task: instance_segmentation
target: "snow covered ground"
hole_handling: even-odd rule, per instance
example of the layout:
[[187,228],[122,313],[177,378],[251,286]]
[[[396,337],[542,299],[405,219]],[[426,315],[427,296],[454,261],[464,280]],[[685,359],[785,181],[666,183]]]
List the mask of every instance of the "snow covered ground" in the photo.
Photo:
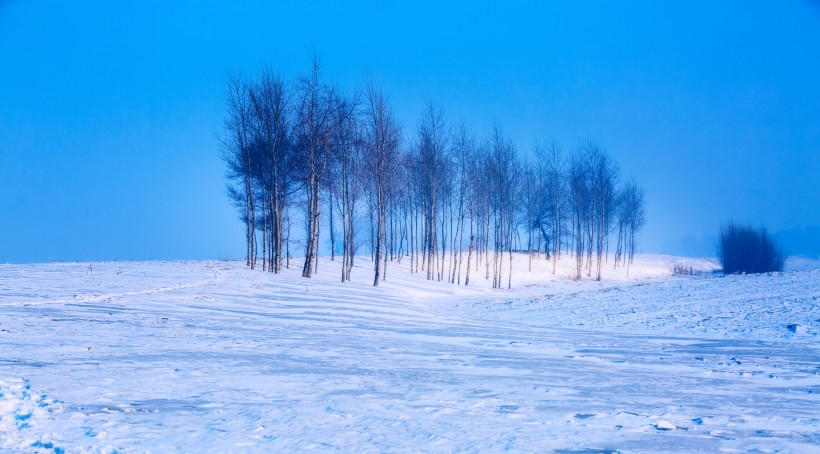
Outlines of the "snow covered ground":
[[[24,452],[222,452],[269,451],[424,452],[479,451],[651,452],[664,451],[818,452],[820,437],[820,271],[816,261],[791,262],[790,271],[758,276],[719,276],[712,261],[641,255],[629,272],[607,269],[603,282],[569,280],[573,264],[565,258],[554,276],[543,258],[535,261],[531,273],[525,256],[514,256],[513,290],[493,290],[475,269],[469,289],[408,274],[406,263],[388,268],[388,280],[379,289],[368,285],[372,277],[369,260],[361,259],[350,284],[338,283],[339,265],[322,259],[316,279],[302,279],[296,267],[276,276],[233,262],[121,262],[0,265],[0,449]],[[703,272],[694,276],[670,276],[676,262]]]

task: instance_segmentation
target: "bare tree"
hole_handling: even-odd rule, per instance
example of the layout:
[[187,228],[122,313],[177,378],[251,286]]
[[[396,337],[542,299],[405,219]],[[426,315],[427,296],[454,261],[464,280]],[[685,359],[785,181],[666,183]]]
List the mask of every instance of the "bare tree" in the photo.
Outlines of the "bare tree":
[[631,178],[626,181],[618,192],[617,205],[617,242],[615,263],[616,267],[620,259],[627,265],[627,276],[629,272],[629,266],[633,261],[636,248],[636,241],[637,233],[644,225],[646,221],[644,193],[635,180]]
[[560,257],[564,217],[565,193],[564,162],[560,146],[556,141],[552,141],[545,150],[542,156],[545,174],[544,189],[546,209],[545,213],[549,220],[551,249],[553,265],[552,274],[556,273],[557,262]]
[[475,139],[470,135],[469,155],[462,159],[466,162],[466,185],[466,204],[470,227],[468,251],[464,284],[469,286],[471,267],[474,253],[476,255],[475,266],[476,271],[481,260],[482,242],[482,232],[483,220],[488,212],[488,194],[492,191],[487,187],[484,171],[484,156],[475,146]]
[[522,205],[525,229],[527,236],[528,271],[532,271],[533,253],[539,249],[536,247],[537,241],[536,235],[542,235],[544,231],[544,221],[545,215],[542,208],[542,203],[544,188],[544,182],[537,166],[528,163],[524,165],[522,176],[526,184],[522,185]]
[[596,280],[600,281],[602,276],[602,267],[607,239],[612,230],[613,222],[616,212],[616,190],[620,177],[620,168],[614,160],[598,146],[590,145],[588,151],[592,176],[592,210],[596,260]]
[[335,131],[337,151],[335,163],[332,168],[332,176],[333,191],[336,195],[335,200],[342,226],[342,269],[341,278],[342,282],[350,281],[350,273],[354,264],[356,248],[356,225],[355,218],[364,182],[363,167],[362,134],[359,119],[354,113],[358,103],[354,98],[340,98],[338,106],[342,111],[339,115],[341,119]]
[[[461,277],[465,223],[470,185],[470,169],[475,159],[475,138],[464,123],[460,122],[454,131],[452,140],[453,160],[455,167],[454,177],[456,189],[455,195],[456,213],[456,227],[454,231],[451,251],[455,254],[457,249],[457,257],[453,257],[450,283],[461,284]],[[472,228],[469,240],[472,245]],[[467,266],[469,269],[469,257]]]
[[323,181],[335,148],[333,133],[338,123],[337,95],[335,89],[323,83],[320,77],[320,67],[318,57],[314,56],[313,66],[310,74],[299,78],[298,85],[299,97],[295,132],[297,156],[302,182],[307,200],[305,217],[306,223],[305,258],[302,275],[308,278],[312,277],[317,257],[320,215],[320,197]]
[[446,176],[449,170],[449,164],[446,153],[447,143],[446,126],[442,109],[429,100],[418,124],[417,141],[414,152],[412,165],[416,168],[415,176],[418,180],[419,188],[419,200],[422,210],[421,216],[423,224],[422,231],[422,258],[426,263],[427,279],[432,280],[438,277],[433,267],[437,266],[437,245],[438,233],[435,225],[439,215],[444,187],[447,183]]
[[246,247],[246,264],[254,269],[256,262],[256,203],[253,184],[253,179],[256,163],[253,158],[251,139],[252,128],[251,123],[251,104],[249,98],[248,84],[241,74],[229,74],[227,85],[227,115],[224,123],[225,131],[225,136],[219,138],[222,156],[228,167],[227,175],[229,179],[238,182],[238,187],[229,187],[229,196],[238,206],[245,225]]
[[[493,220],[493,242],[494,246],[493,261],[493,288],[500,288],[503,281],[503,259],[504,251],[508,252],[508,258],[512,260],[512,242],[516,223],[518,186],[520,169],[518,164],[516,150],[513,144],[505,135],[500,125],[496,124],[493,128],[487,144],[488,153],[486,171],[488,175],[488,181],[491,188],[490,201]],[[508,280],[508,287],[511,286],[511,275]]]
[[255,176],[260,188],[260,195],[264,208],[263,224],[264,228],[263,244],[267,243],[270,251],[268,269],[276,274],[281,271],[283,261],[284,211],[293,186],[293,153],[289,133],[288,91],[284,77],[264,69],[258,82],[252,85],[249,90],[253,116],[253,138],[259,162],[258,170]]
[[589,140],[582,144],[570,160],[567,175],[572,215],[573,250],[576,262],[576,279],[580,279],[584,267],[587,273],[591,277],[594,267],[596,280],[602,279],[602,267],[609,236],[613,229],[617,203],[617,187],[620,177],[620,170],[616,162],[597,145]]
[[[384,279],[386,265],[387,219],[388,208],[391,202],[388,197],[393,193],[392,186],[396,184],[396,175],[399,165],[399,149],[401,138],[401,130],[387,101],[383,94],[372,81],[368,81],[366,88],[365,139],[365,163],[368,173],[373,203],[375,210],[375,222],[376,226],[375,239],[374,286],[378,286],[379,278]],[[385,259],[383,266],[381,259]]]
[[576,263],[575,279],[581,279],[584,256],[587,248],[585,231],[590,227],[586,221],[589,217],[591,207],[590,198],[591,191],[590,172],[588,164],[581,152],[577,151],[570,159],[567,175],[567,185],[569,189],[572,225],[573,251]]

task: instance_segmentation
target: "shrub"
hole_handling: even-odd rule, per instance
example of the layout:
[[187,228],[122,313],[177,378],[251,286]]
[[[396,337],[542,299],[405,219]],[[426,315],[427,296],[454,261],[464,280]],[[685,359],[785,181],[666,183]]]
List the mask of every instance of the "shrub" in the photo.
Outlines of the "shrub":
[[760,273],[776,271],[783,271],[785,257],[782,247],[769,233],[765,227],[754,228],[747,224],[730,222],[721,229],[718,247],[718,258],[722,265],[724,274],[745,273]]
[[695,270],[692,266],[688,266],[678,263],[671,268],[672,275],[693,276],[698,274],[702,274],[700,270]]

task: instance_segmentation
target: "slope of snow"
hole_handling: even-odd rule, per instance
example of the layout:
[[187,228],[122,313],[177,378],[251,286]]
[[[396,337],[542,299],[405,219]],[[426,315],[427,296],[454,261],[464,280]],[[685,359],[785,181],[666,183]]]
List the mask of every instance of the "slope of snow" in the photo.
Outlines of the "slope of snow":
[[545,294],[526,299],[511,299],[500,296],[468,300],[454,306],[451,310],[469,314],[475,318],[484,318],[545,326],[600,330],[606,331],[700,337],[704,338],[767,339],[815,338],[820,332],[820,269],[810,269],[797,272],[773,273],[758,275],[729,275],[678,276],[656,281],[642,281],[626,285],[547,290]]
[[[813,451],[820,443],[820,351],[818,347],[820,282],[817,266],[802,264],[800,270],[761,276],[717,276],[709,273],[717,266],[709,261],[643,255],[630,270],[606,270],[603,282],[570,280],[574,263],[562,259],[555,274],[541,257],[528,272],[528,258],[514,254],[512,290],[492,290],[482,274],[474,275],[471,287],[428,281],[407,271],[407,263],[388,267],[388,281],[373,289],[369,260],[361,257],[352,283],[338,283],[338,264],[322,259],[316,279],[302,279],[296,267],[276,276],[233,262],[113,262],[89,264],[0,265],[0,448],[23,452],[351,451],[356,452],[549,451]],[[704,271],[699,276],[669,277],[676,262]]]

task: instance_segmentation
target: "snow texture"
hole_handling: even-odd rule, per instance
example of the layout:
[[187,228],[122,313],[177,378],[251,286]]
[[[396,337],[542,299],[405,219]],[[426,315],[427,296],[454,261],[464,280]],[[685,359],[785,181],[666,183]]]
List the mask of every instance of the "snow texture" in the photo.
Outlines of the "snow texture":
[[[407,262],[388,266],[386,283],[373,289],[369,258],[359,258],[352,283],[340,284],[338,264],[321,259],[317,278],[302,279],[296,266],[277,276],[233,262],[125,262],[0,265],[0,450],[15,452],[231,452],[305,451],[386,452],[649,452],[668,451],[817,452],[820,445],[820,271],[815,261],[791,262],[789,271],[755,276],[721,276],[712,261],[641,255],[631,269],[608,270],[602,282],[569,279],[574,263],[563,258],[555,276],[543,258],[537,258],[530,273],[526,256],[514,255],[513,290],[491,290],[480,267],[469,287],[429,281],[408,272]],[[701,271],[693,276],[670,276],[676,262]]]

